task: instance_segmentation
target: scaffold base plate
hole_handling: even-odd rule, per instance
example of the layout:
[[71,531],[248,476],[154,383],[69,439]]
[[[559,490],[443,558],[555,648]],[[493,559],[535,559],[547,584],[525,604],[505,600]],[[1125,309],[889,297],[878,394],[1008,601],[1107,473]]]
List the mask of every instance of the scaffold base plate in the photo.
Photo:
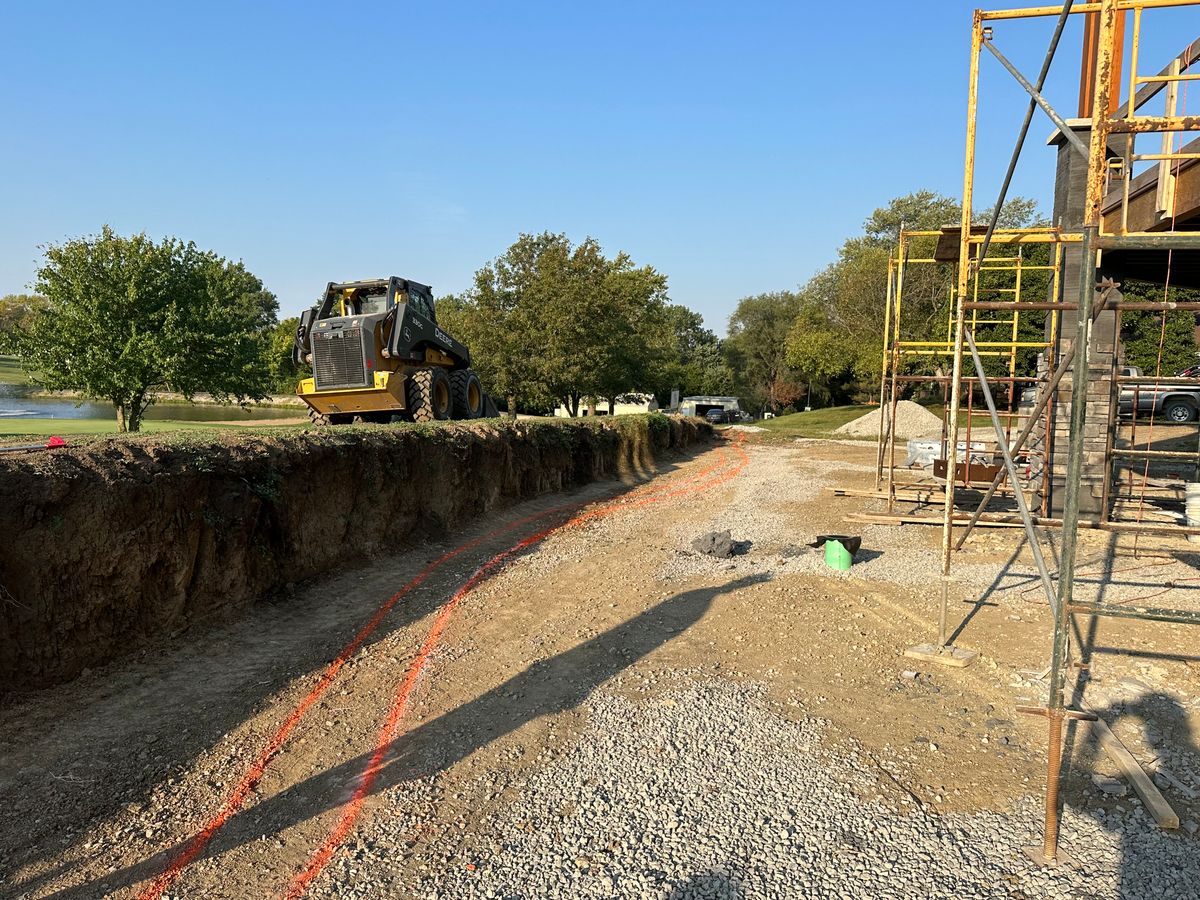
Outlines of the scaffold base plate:
[[941,647],[931,644],[922,644],[905,650],[904,656],[919,659],[950,667],[966,667],[975,662],[978,657],[978,651],[949,646]]
[[1052,859],[1046,857],[1042,854],[1044,849],[1042,845],[1022,847],[1023,852],[1038,866],[1048,868],[1062,866],[1075,866],[1075,860],[1059,849],[1056,858]]

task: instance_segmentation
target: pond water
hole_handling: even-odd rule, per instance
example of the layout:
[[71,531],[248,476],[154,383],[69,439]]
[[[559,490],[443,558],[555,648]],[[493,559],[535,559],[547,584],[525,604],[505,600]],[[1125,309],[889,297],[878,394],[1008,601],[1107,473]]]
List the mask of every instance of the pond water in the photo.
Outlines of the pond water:
[[[32,388],[24,384],[0,383],[0,420],[27,418],[57,418],[68,419],[91,418],[115,418],[115,411],[112,406],[104,403],[84,402],[78,405],[73,400],[31,397]],[[149,406],[145,419],[187,421],[227,421],[240,419],[282,419],[306,416],[304,408],[253,407],[244,410],[231,404],[157,403]]]

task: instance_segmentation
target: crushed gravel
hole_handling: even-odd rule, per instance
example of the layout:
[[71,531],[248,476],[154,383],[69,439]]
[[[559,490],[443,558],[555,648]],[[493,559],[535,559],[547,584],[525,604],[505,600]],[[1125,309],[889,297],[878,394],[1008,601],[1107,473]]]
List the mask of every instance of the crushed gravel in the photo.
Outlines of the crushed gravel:
[[[875,470],[871,465],[814,457],[803,444],[787,450],[748,447],[753,462],[730,487],[730,503],[717,508],[703,530],[730,531],[733,539],[750,542],[746,553],[730,559],[718,559],[695,552],[691,544],[700,533],[694,527],[673,529],[670,534],[671,555],[658,568],[658,578],[667,582],[727,571],[748,574],[769,572],[818,574],[848,581],[887,583],[923,589],[941,581],[940,529],[847,523],[831,514],[797,518],[793,505],[818,500],[853,474]],[[1101,532],[1082,534],[1075,588],[1076,599],[1128,602],[1161,593],[1155,602],[1175,608],[1200,609],[1200,555],[1193,550],[1164,552],[1144,549],[1142,558],[1113,553]],[[1046,604],[1038,573],[1022,533],[1016,529],[978,530],[967,548],[1001,546],[1009,560],[1001,565],[992,557],[973,559],[970,552],[955,555],[950,582],[961,597],[983,597],[1019,607]],[[825,566],[822,550],[804,547],[819,533],[841,533],[861,536],[864,544],[851,569],[842,573]],[[1057,559],[1059,534],[1048,529],[1042,533],[1044,552]],[[883,511],[883,501],[864,500],[863,510]]]
[[828,721],[771,702],[763,685],[675,676],[668,691],[648,679],[617,679],[611,684],[633,698],[605,689],[587,701],[588,727],[577,743],[529,777],[504,786],[489,774],[486,790],[516,789],[512,801],[482,821],[441,866],[405,876],[391,855],[414,833],[412,789],[403,785],[388,796],[394,815],[378,817],[353,854],[343,854],[330,891],[339,897],[500,898],[649,898],[653,900],[768,900],[869,898],[982,900],[986,898],[1192,898],[1200,871],[1195,839],[1149,827],[1139,807],[1126,815],[1067,808],[1063,848],[1078,865],[1040,869],[1021,852],[1040,836],[1039,805],[1028,799],[1006,813],[938,814],[895,785],[892,760],[874,758],[854,742],[841,739],[836,750],[827,747]]
[[[913,401],[902,400],[897,403],[895,422],[896,438],[901,439],[917,438],[940,435],[943,421],[939,417]],[[855,437],[878,437],[880,430],[881,417],[887,422],[891,413],[890,407],[883,407],[874,410],[835,429],[834,434]]]

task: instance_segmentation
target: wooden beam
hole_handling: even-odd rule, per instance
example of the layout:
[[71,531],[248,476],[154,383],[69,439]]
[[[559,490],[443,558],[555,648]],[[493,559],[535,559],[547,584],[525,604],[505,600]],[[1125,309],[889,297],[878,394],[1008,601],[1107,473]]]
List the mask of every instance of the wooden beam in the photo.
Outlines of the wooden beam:
[[[1175,829],[1179,827],[1179,817],[1134,757],[1102,718],[1098,716],[1090,724],[1100,744],[1141,798],[1148,812],[1152,815],[1159,826],[1165,829]],[[1084,709],[1094,713],[1095,711],[1081,704]]]

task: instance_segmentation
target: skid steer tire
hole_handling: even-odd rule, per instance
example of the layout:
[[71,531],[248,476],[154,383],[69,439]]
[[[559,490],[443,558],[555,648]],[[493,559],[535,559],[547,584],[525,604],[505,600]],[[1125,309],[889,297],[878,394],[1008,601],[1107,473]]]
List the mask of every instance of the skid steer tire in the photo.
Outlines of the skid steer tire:
[[443,368],[427,368],[414,371],[409,377],[407,389],[409,409],[414,422],[425,422],[446,420],[452,416],[452,392],[450,379]]
[[476,419],[483,417],[485,397],[480,380],[473,370],[466,369],[452,372],[450,376],[453,396],[453,418],[458,419]]
[[308,411],[310,422],[313,425],[321,427],[336,425],[348,424],[352,418],[348,415],[330,414],[323,414],[318,412],[310,407]]

